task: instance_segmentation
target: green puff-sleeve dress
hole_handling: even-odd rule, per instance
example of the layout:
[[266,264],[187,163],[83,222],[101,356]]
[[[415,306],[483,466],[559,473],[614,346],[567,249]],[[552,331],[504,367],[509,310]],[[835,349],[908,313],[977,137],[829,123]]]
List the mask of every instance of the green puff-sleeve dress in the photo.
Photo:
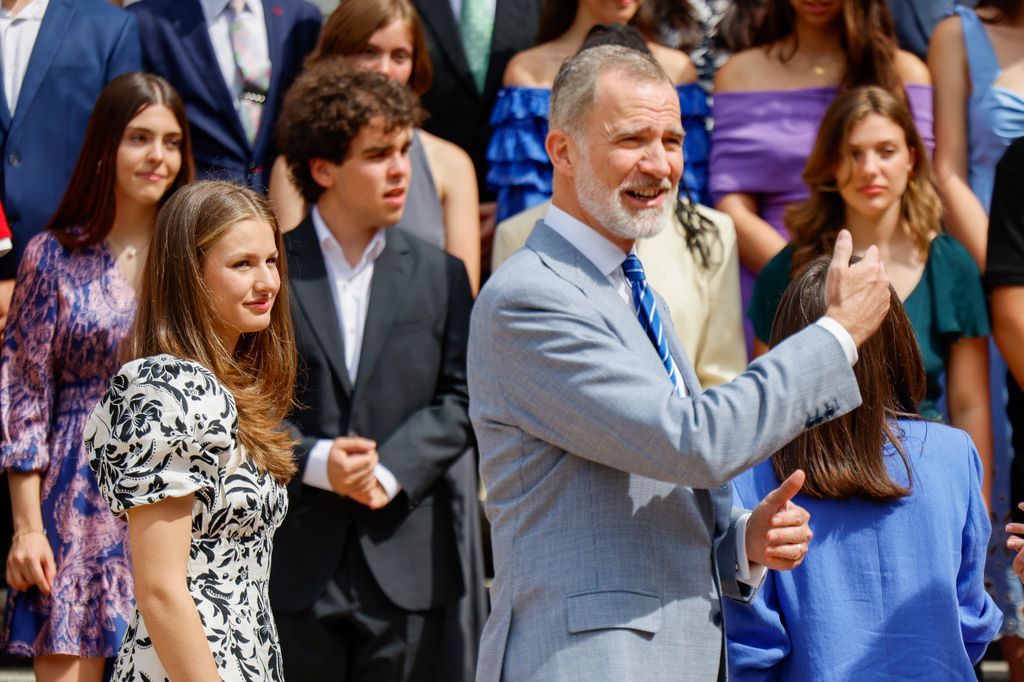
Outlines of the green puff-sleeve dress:
[[[925,418],[942,420],[938,404],[942,391],[941,378],[947,367],[951,346],[961,339],[988,336],[990,332],[988,314],[979,271],[965,248],[948,234],[939,234],[930,244],[926,266],[919,282],[903,303],[918,340],[927,377],[926,397],[920,406],[920,412]],[[766,344],[770,336],[772,323],[782,295],[789,283],[793,249],[788,245],[764,267],[757,279],[747,312],[757,338]]]

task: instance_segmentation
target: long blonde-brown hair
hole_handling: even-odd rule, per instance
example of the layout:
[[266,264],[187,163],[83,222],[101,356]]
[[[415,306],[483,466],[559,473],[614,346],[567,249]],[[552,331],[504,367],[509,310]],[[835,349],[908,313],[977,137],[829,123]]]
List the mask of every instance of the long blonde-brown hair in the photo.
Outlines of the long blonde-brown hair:
[[[238,415],[238,438],[258,467],[270,473],[278,481],[287,482],[295,472],[292,450],[294,439],[281,423],[291,408],[296,369],[294,338],[290,315],[286,265],[282,235],[266,199],[247,188],[221,181],[197,182],[180,190],[160,209],[139,294],[139,302],[134,324],[123,348],[123,361],[165,353],[196,362],[210,369],[235,398]],[[271,324],[263,331],[242,334],[232,352],[214,332],[213,303],[202,276],[207,253],[231,226],[248,219],[267,223],[274,231],[281,285],[271,312]]]
[[875,86],[867,86],[853,89],[839,95],[824,115],[814,147],[801,177],[811,192],[807,199],[789,207],[784,216],[793,249],[791,276],[818,255],[831,254],[839,231],[845,224],[845,204],[839,192],[837,173],[849,157],[848,141],[853,128],[871,114],[878,114],[890,120],[902,129],[914,161],[900,205],[901,227],[909,232],[924,257],[927,253],[931,238],[940,227],[941,207],[927,150],[917,130],[907,105],[885,89]]

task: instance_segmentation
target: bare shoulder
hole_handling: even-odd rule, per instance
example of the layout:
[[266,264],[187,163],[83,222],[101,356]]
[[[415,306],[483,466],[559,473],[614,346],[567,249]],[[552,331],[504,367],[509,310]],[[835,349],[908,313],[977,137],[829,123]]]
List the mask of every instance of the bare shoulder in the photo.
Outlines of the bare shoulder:
[[895,61],[895,66],[904,84],[922,84],[926,85],[931,84],[931,75],[925,63],[915,55],[909,52],[902,50],[897,50]]
[[774,70],[774,64],[765,49],[760,47],[744,50],[731,56],[719,69],[716,74],[714,88],[715,92],[722,92],[766,89],[763,76],[766,71]]
[[434,169],[435,181],[442,180],[444,175],[452,174],[460,175],[459,179],[464,181],[464,177],[459,174],[470,174],[474,173],[472,161],[467,153],[461,148],[453,143],[422,130],[418,132],[430,166]]
[[511,59],[506,67],[503,82],[505,86],[534,87],[550,87],[561,64],[567,56],[557,43],[549,42],[528,49],[518,53]]
[[932,34],[929,46],[929,54],[938,49],[947,49],[962,45],[963,37],[963,26],[961,17],[955,14],[944,19],[937,24]]
[[696,82],[698,75],[696,69],[688,55],[680,51],[650,42],[648,45],[656,59],[675,85],[681,85]]

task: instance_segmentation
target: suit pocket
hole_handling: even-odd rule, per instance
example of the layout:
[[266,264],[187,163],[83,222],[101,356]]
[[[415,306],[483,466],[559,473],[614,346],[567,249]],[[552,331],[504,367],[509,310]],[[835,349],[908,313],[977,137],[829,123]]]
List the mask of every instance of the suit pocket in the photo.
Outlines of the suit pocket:
[[605,629],[630,629],[653,634],[659,630],[661,625],[661,597],[655,594],[622,590],[614,591],[596,591],[572,595],[567,598],[568,626],[569,633],[577,633]]

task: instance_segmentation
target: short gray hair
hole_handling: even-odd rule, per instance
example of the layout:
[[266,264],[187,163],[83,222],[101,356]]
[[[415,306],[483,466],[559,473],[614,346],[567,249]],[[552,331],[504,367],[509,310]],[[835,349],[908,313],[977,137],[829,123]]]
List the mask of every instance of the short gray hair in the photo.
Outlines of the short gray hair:
[[602,45],[583,50],[563,63],[555,78],[550,99],[549,122],[551,128],[561,129],[577,137],[582,131],[584,118],[594,102],[597,80],[606,73],[619,72],[638,82],[663,82],[672,86],[671,80],[655,59],[636,50],[616,45]]

